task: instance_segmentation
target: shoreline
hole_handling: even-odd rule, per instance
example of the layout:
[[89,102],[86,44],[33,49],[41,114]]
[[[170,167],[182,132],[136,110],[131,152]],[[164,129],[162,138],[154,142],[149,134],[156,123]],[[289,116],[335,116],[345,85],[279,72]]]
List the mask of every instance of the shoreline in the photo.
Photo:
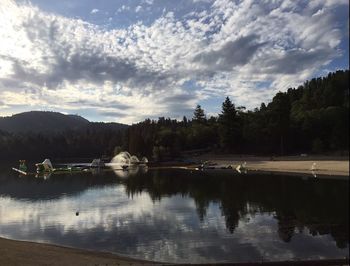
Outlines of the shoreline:
[[[341,160],[337,157],[315,156],[306,157],[296,156],[275,157],[272,159],[267,157],[249,156],[241,156],[223,155],[208,154],[195,157],[192,159],[203,161],[209,161],[216,164],[217,167],[226,167],[231,166],[235,168],[246,161],[246,168],[248,171],[280,173],[293,174],[291,173],[300,174],[321,175],[330,177],[335,176],[349,177],[349,159],[346,157]],[[315,162],[315,170],[311,170]]]
[[[107,252],[96,251],[56,245],[54,244],[30,242],[31,241],[13,240],[0,237],[0,265],[7,265],[20,266],[24,265],[29,266],[45,266],[49,265],[54,266],[61,266],[59,265],[71,266],[122,265],[127,265],[132,266],[141,265],[145,266],[150,265],[188,265],[188,263],[171,263],[141,260],[122,256]],[[276,261],[242,262],[202,263],[191,263],[191,265],[197,265],[201,266],[212,265],[231,265],[240,266],[263,265],[333,265],[349,265],[349,258],[334,258],[336,259],[304,260]]]
[[107,252],[81,249],[77,248],[64,246],[48,243],[40,243],[22,240],[14,240],[0,237],[0,261],[0,265],[19,265],[33,266],[50,265],[54,266],[59,265],[75,266],[114,265],[162,265],[163,262],[149,261],[128,257]]

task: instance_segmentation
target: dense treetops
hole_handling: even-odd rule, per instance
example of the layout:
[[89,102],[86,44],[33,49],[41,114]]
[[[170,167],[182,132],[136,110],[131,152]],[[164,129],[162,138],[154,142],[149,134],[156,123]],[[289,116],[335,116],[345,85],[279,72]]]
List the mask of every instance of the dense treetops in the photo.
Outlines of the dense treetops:
[[244,107],[236,107],[229,97],[224,100],[221,113],[216,117],[207,118],[203,109],[199,105],[195,108],[192,121],[184,117],[182,121],[178,121],[163,117],[155,121],[148,120],[132,126],[128,130],[128,142],[125,146],[130,152],[144,154],[160,159],[166,159],[177,156],[192,150],[196,150],[238,153],[265,154],[270,155],[308,153],[333,153],[348,154],[348,144],[349,122],[348,118],[349,104],[349,70],[330,73],[326,77],[313,79],[296,88],[291,88],[284,92],[278,92],[269,104],[262,103],[260,107],[246,112]]
[[66,130],[62,132],[45,135],[38,133],[17,134],[0,131],[0,158],[4,158],[29,156],[52,157],[90,156],[95,157],[103,155],[112,156],[115,151],[126,150],[133,154],[144,155],[159,160],[164,160],[187,154],[191,151],[209,151],[252,154],[268,154],[327,153],[333,153],[348,154],[349,116],[349,70],[330,73],[326,77],[313,79],[296,88],[291,88],[284,92],[278,92],[268,104],[262,103],[260,107],[247,112],[243,106],[237,107],[228,96],[224,101],[221,113],[216,117],[207,117],[200,105],[195,108],[192,120],[184,117],[182,121],[161,117],[157,121],[148,119],[123,130],[97,123],[92,127],[81,128],[77,130]]

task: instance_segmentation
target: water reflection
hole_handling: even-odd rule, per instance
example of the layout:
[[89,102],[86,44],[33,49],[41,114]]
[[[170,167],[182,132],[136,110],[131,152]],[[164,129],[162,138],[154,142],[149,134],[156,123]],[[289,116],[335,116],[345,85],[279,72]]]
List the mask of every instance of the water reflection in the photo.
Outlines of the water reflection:
[[[11,238],[41,241],[92,249],[104,250],[155,260],[179,262],[247,261],[260,260],[262,256],[267,260],[276,260],[296,258],[336,258],[348,256],[348,181],[321,180],[312,178],[305,180],[298,178],[278,176],[234,175],[230,173],[217,175],[204,172],[191,172],[182,170],[152,171],[143,172],[139,169],[126,175],[119,175],[113,171],[67,175],[52,175],[49,180],[38,179],[34,177],[17,177],[12,173],[0,171],[0,235]],[[74,215],[79,209],[79,216]]]
[[148,172],[148,168],[145,164],[144,166],[132,165],[128,166],[128,168],[124,169],[122,167],[118,166],[111,165],[110,168],[112,169],[116,176],[123,179],[128,178],[132,176],[134,176],[138,174],[144,174]]
[[188,172],[175,171],[170,175],[158,171],[152,175],[138,176],[128,179],[123,182],[126,186],[126,191],[130,195],[143,191],[147,191],[153,200],[159,200],[163,197],[179,194],[193,198],[196,204],[199,218],[203,221],[207,212],[208,207],[211,202],[219,202],[228,230],[233,233],[239,222],[246,215],[260,212],[267,213],[274,213],[274,217],[278,222],[278,234],[283,241],[290,242],[296,230],[301,231],[306,227],[310,230],[313,235],[331,234],[339,247],[344,249],[349,241],[348,222],[348,181],[318,180],[307,180],[306,182],[301,179],[288,177],[262,176],[221,176],[220,182],[211,176],[189,174]]

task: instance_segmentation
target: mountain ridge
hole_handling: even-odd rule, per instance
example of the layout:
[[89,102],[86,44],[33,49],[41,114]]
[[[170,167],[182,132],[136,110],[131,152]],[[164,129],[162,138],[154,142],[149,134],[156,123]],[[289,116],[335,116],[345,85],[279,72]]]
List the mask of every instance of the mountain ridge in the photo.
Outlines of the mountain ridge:
[[107,123],[99,122],[91,122],[83,117],[78,115],[68,114],[64,114],[59,112],[45,111],[29,111],[15,114],[11,116],[0,117],[0,131],[12,133],[56,133],[65,131],[70,130],[77,130],[87,128],[98,124],[103,127],[113,127],[113,129],[123,129],[128,127],[128,125],[117,123],[111,122]]

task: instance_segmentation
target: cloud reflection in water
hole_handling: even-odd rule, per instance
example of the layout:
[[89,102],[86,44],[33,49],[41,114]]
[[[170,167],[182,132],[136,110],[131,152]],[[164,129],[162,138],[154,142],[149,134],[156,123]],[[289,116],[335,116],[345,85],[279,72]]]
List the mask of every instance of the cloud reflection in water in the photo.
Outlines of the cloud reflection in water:
[[[199,181],[197,176],[179,181],[179,172],[155,172],[151,171],[145,174],[137,174],[127,179],[115,180],[97,185],[88,178],[70,177],[83,182],[90,182],[90,186],[82,186],[82,190],[69,194],[62,193],[56,198],[23,198],[5,194],[0,189],[0,235],[10,238],[52,243],[76,247],[109,251],[146,259],[175,262],[253,261],[262,259],[279,260],[298,258],[336,258],[348,256],[348,248],[338,248],[329,233],[313,235],[309,224],[303,224],[299,217],[287,219],[291,225],[282,224],[285,218],[303,210],[298,208],[298,203],[294,202],[290,207],[268,206],[282,198],[275,194],[270,201],[256,189],[256,196],[250,195],[250,189],[239,188],[245,196],[223,194],[218,187],[225,185],[237,194],[231,181],[203,177]],[[59,179],[51,179],[47,182],[60,183]],[[318,223],[325,223],[322,217],[318,217]],[[284,240],[282,233],[292,235]],[[324,224],[327,230],[333,230],[330,225]],[[305,181],[293,180],[289,185],[296,183]],[[318,192],[327,188],[317,186]],[[39,182],[35,184],[39,189],[43,184]],[[75,215],[76,210],[80,210],[80,216]],[[325,212],[329,212],[329,208],[325,207]],[[212,181],[219,184],[213,186]],[[278,184],[277,189],[282,188]]]

